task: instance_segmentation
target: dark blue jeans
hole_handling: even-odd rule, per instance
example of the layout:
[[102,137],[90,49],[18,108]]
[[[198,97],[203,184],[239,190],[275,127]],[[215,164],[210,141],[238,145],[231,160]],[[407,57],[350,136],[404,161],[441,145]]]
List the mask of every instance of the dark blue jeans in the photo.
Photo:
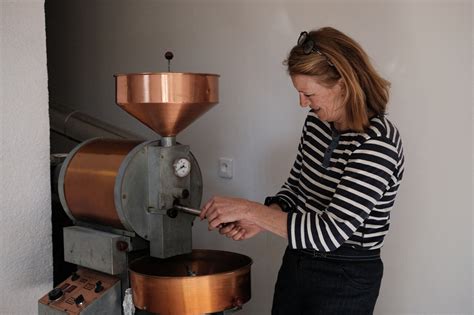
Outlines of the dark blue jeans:
[[378,296],[383,273],[383,264],[379,255],[379,251],[364,251],[343,247],[325,256],[311,250],[298,250],[286,249],[282,264],[275,287],[272,310],[272,315],[296,315],[317,314],[328,315],[332,314],[343,315],[372,314]]

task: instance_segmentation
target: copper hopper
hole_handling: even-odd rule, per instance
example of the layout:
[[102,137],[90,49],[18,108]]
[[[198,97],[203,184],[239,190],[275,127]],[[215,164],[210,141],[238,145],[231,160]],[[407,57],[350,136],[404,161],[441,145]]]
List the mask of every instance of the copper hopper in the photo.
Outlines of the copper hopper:
[[173,137],[219,102],[218,90],[218,81],[219,75],[214,74],[182,73],[166,72],[162,73],[146,73],[116,74],[116,103],[123,109],[163,137]]

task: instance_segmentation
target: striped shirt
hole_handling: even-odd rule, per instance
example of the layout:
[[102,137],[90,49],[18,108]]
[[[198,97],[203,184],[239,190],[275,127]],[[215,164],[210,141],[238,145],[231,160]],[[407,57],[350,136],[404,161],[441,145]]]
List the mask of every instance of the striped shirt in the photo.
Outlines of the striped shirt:
[[323,252],[333,251],[343,244],[360,249],[376,249],[383,246],[384,237],[388,231],[390,223],[390,214],[403,174],[404,157],[400,134],[394,125],[385,117],[375,117],[370,120],[370,126],[365,133],[348,132],[339,134],[332,125],[319,119],[311,109],[306,119],[296,159],[287,180],[276,196],[289,204],[292,210],[288,214],[287,226],[289,246],[294,249],[313,249]]

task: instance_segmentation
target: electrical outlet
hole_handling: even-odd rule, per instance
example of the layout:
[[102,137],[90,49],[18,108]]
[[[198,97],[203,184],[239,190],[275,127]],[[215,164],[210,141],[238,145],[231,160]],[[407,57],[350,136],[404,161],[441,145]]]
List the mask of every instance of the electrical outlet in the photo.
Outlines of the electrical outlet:
[[231,158],[227,158],[221,157],[220,159],[219,157],[218,169],[218,173],[219,177],[224,178],[229,178],[227,179],[233,178],[233,159]]

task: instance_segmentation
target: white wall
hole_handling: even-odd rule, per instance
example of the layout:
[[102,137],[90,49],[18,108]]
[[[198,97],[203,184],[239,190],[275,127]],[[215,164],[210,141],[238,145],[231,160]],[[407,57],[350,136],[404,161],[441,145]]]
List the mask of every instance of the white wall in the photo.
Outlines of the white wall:
[[43,1],[0,1],[0,144],[0,249],[0,314],[35,314],[37,309],[37,300],[52,288],[51,212],[49,168],[49,132],[45,29],[45,23]]
[[[406,156],[406,173],[392,217],[392,226],[383,251],[385,274],[375,314],[469,314],[473,312],[472,269],[472,173],[466,170],[472,169],[472,5],[470,1],[221,1],[113,1],[101,0],[85,5],[82,0],[50,5],[51,39],[60,45],[50,50],[49,63],[55,70],[55,77],[50,78],[50,88],[56,102],[80,110],[148,137],[154,135],[114,105],[114,73],[167,70],[163,53],[170,48],[175,54],[172,69],[176,71],[221,73],[221,103],[177,137],[179,142],[190,144],[204,175],[204,200],[215,194],[232,195],[262,201],[266,195],[275,193],[286,178],[296,153],[297,143],[306,111],[299,109],[297,96],[281,63],[301,31],[329,25],[344,31],[363,45],[380,71],[393,84],[389,117],[397,124],[403,136]],[[245,242],[232,242],[208,231],[205,224],[196,222],[194,230],[195,247],[223,249],[245,253],[253,258],[253,298],[240,314],[269,314],[274,283],[286,241],[267,233]],[[231,181],[217,177],[217,161],[219,157],[234,157],[235,175]]]

